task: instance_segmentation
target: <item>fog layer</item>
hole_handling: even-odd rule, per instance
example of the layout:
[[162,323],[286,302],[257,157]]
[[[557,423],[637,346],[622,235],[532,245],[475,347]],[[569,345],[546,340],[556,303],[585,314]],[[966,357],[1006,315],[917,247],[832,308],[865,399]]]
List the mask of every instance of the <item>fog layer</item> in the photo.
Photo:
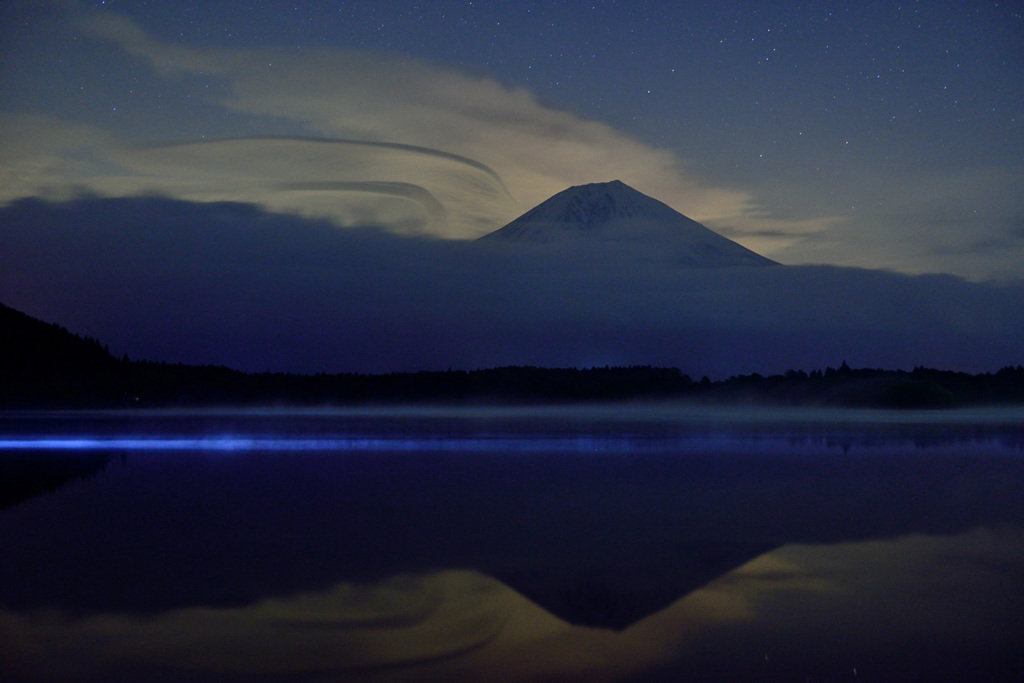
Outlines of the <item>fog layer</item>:
[[589,366],[644,364],[675,366],[695,377],[821,368],[846,362],[855,367],[911,368],[919,365],[978,372],[1020,363],[1024,350],[1018,322],[1024,318],[1024,282],[975,283],[948,276],[908,276],[879,271],[819,266],[699,269],[673,262],[671,255],[618,245],[567,249],[399,236],[371,228],[340,229],[329,222],[268,213],[247,204],[187,202],[154,197],[121,199],[81,198],[59,204],[25,199],[0,209],[0,302],[107,343],[113,352],[151,360],[224,365],[251,371],[360,372],[489,367],[506,365]]

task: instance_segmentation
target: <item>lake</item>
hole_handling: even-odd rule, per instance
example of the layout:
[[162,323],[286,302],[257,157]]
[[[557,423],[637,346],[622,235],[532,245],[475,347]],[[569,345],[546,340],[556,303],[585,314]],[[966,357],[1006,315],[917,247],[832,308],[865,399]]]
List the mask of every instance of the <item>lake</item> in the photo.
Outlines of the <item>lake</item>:
[[917,412],[704,408],[665,404],[612,406],[6,413],[0,416],[0,671],[12,681],[392,681],[675,680],[840,681],[1023,680],[1024,668],[1024,409]]

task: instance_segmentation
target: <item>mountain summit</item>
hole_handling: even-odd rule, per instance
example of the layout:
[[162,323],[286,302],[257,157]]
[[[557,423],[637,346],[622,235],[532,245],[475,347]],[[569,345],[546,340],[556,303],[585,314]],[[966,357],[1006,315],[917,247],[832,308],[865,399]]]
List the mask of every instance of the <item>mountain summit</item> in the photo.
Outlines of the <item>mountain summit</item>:
[[558,193],[505,226],[480,238],[481,240],[546,245],[560,244],[577,248],[611,246],[618,250],[646,250],[679,264],[702,267],[745,265],[776,265],[772,261],[718,234],[658,201],[616,180],[609,182],[575,186]]

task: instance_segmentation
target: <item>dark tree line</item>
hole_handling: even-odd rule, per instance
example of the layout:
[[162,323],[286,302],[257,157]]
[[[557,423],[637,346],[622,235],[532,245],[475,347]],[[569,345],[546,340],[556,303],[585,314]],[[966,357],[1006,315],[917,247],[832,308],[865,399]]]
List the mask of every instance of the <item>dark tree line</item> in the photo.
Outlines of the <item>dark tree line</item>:
[[115,358],[99,341],[78,336],[57,325],[44,323],[0,304],[0,407],[13,409],[236,405],[333,405],[412,402],[489,403],[548,403],[670,398],[705,403],[753,403],[900,408],[932,408],[1001,404],[1024,404],[1024,367],[1018,366],[976,375],[918,367],[913,370],[852,369],[844,362],[838,367],[765,376],[755,373],[713,382],[705,378],[695,381],[678,369],[642,366],[577,369],[522,366],[467,371],[459,370],[381,374],[324,374],[246,373],[223,367],[171,364]]

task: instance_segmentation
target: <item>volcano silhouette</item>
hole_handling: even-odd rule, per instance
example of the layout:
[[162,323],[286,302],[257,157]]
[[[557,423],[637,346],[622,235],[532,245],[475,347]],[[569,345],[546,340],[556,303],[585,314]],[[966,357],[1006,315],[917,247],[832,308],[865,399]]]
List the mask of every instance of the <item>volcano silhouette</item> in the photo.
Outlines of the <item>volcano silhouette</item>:
[[637,252],[670,260],[676,264],[698,267],[748,266],[765,266],[778,264],[709,229],[659,201],[616,180],[611,182],[574,186],[555,195],[500,229],[481,237],[482,241],[526,244],[573,250],[614,250],[629,254]]

